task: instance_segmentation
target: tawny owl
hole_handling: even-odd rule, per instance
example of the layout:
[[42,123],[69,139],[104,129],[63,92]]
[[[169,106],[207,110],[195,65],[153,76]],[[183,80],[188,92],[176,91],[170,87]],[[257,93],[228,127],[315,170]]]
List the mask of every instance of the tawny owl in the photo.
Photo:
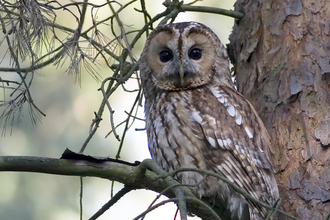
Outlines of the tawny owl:
[[[269,205],[273,205],[279,196],[269,152],[270,144],[268,133],[253,107],[241,94],[236,91],[231,78],[226,50],[214,32],[204,25],[196,22],[183,22],[170,24],[158,27],[149,35],[140,59],[140,71],[145,100],[146,127],[147,131],[149,148],[153,159],[166,171],[170,171],[180,168],[197,168],[221,174],[240,187],[244,189],[255,198]],[[230,186],[213,177],[209,177],[204,180],[202,175],[196,172],[182,172],[177,175],[178,180],[185,184],[197,184],[193,189],[197,195],[215,201],[219,199],[227,205],[230,212],[228,219],[245,219],[241,206],[248,204],[250,219],[265,219],[269,211],[244,197],[244,204],[238,204]],[[239,196],[241,201],[243,196]]]

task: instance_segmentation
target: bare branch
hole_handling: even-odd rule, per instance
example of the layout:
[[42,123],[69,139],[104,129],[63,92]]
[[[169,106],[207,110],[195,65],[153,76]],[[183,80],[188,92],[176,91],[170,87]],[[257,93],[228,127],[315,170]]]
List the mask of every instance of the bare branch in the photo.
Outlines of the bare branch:
[[219,14],[231,17],[238,19],[242,19],[244,16],[245,15],[236,11],[228,10],[220,8],[211,7],[201,6],[195,6],[184,4],[180,7],[180,10],[184,12],[186,11],[201,12],[210,13]]
[[[139,189],[148,189],[160,193],[170,185],[179,183],[169,176],[164,179],[158,177],[159,175],[149,170],[147,166],[151,166],[155,170],[162,173],[165,171],[160,171],[158,166],[154,167],[153,166],[156,165],[148,160],[140,165],[135,165],[120,161],[116,162],[103,161],[79,160],[58,159],[41,157],[25,157],[5,156],[0,158],[0,171],[32,172],[37,173],[41,173],[57,175],[80,176],[97,177],[115,181],[122,183],[127,186]],[[209,211],[210,207],[206,208],[195,202],[197,198],[188,187],[180,186],[175,189],[183,192],[187,205],[187,211],[195,214],[204,219],[211,219],[212,215]],[[170,198],[175,198],[179,201],[180,199],[175,197],[175,195],[172,190],[168,190],[163,194]],[[193,199],[186,199],[187,198],[195,198]],[[206,204],[211,205],[206,202]]]
[[130,191],[135,189],[135,188],[128,186],[126,186],[123,188],[113,197],[104,205],[103,205],[101,209],[96,212],[89,220],[94,220],[98,218],[99,217],[113,205],[120,199],[125,195],[130,192]]

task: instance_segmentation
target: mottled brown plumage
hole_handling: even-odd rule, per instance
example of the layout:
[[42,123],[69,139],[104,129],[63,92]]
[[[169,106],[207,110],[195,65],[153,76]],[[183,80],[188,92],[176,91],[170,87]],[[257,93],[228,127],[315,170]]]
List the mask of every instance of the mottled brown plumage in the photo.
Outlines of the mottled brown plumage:
[[[161,26],[155,29],[148,38],[140,60],[140,72],[145,98],[146,127],[148,136],[149,149],[153,158],[164,170],[169,171],[184,167],[193,168],[199,168],[221,174],[248,192],[254,197],[272,206],[279,197],[269,153],[270,143],[266,129],[251,104],[240,94],[235,89],[231,79],[226,51],[216,35],[207,26],[194,22],[185,22]],[[216,178],[210,177],[203,180],[203,176],[195,172],[181,172],[176,177],[184,184],[194,184],[201,183],[192,188],[198,196],[207,198],[214,203],[218,200],[228,204],[231,219],[244,219],[243,206],[246,204],[239,201],[238,197],[229,186]],[[248,200],[250,219],[264,219],[269,211]]]

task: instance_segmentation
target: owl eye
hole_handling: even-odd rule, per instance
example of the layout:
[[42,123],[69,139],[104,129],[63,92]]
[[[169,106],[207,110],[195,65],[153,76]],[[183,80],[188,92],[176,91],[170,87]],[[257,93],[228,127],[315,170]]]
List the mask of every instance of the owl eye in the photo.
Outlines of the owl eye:
[[194,60],[198,60],[202,57],[202,53],[200,49],[196,48],[194,48],[190,50],[189,54],[188,54],[190,58]]
[[171,51],[167,50],[163,50],[165,51],[161,51],[159,55],[160,60],[165,63],[166,62],[167,62],[173,59],[173,55]]

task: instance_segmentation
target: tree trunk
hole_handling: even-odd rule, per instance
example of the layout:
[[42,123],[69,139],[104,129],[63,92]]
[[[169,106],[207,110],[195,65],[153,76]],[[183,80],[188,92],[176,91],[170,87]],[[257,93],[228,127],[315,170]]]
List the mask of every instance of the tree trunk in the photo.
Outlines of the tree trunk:
[[274,0],[238,0],[234,9],[245,14],[244,18],[235,24],[228,48],[235,70],[238,90],[253,104],[266,125],[272,140],[273,149],[273,161],[276,172],[276,177],[282,200],[282,209],[301,219],[323,219],[330,209],[330,76],[330,20],[330,0],[288,0],[284,1]]

